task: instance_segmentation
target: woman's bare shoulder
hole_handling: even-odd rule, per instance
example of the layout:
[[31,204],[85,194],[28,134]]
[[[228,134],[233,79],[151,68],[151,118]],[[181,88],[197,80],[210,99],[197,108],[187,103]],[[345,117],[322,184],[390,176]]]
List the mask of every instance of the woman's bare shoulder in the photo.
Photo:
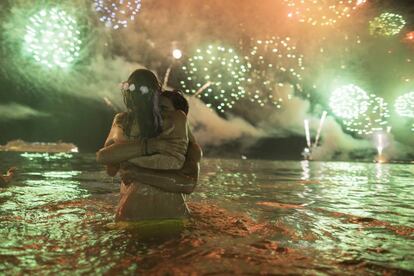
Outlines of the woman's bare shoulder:
[[119,112],[121,113],[117,113],[114,117],[113,124],[119,125],[123,125],[123,123],[127,117],[127,112]]

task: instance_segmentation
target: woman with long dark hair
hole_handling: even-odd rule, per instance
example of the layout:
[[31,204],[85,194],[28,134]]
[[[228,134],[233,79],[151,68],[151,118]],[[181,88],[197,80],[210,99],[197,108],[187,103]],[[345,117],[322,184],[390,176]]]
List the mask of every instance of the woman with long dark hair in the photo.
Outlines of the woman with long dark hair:
[[[97,153],[98,162],[107,164],[108,174],[115,175],[121,166],[124,171],[132,167],[126,163],[116,164],[109,164],[113,159],[105,153],[107,148],[113,144],[132,143],[139,149],[139,157],[127,161],[142,168],[165,170],[178,170],[183,166],[188,145],[187,121],[185,113],[181,111],[168,112],[162,117],[159,108],[159,99],[161,91],[161,87],[156,77],[151,71],[144,69],[138,69],[133,72],[126,82],[122,83],[122,93],[127,111],[116,115],[104,148]],[[121,197],[116,215],[116,220],[136,220],[160,218],[176,218],[185,216],[187,212],[185,203],[181,194],[166,192],[141,182],[137,179],[128,182],[123,180],[121,184]],[[154,141],[160,137],[167,137],[171,140],[168,147],[157,147]]]
[[[192,193],[197,185],[200,171],[200,163],[202,156],[202,150],[192,133],[191,129],[187,125],[187,130],[189,142],[183,166],[179,169],[172,169],[166,164],[162,164],[155,169],[149,169],[147,165],[139,166],[132,165],[127,168],[125,165],[119,172],[120,176],[126,183],[136,179],[144,183],[168,192],[188,194]],[[142,155],[140,148],[140,141],[128,143],[117,143],[107,147],[99,151],[99,155],[101,159],[105,159],[107,164],[128,161],[137,164],[142,158],[135,159]],[[189,112],[189,105],[187,100],[181,91],[177,90],[170,91],[169,90],[161,92],[160,103],[160,108],[162,117],[169,117],[168,114],[172,114],[177,111],[181,111],[187,116]],[[173,138],[169,135],[161,135],[157,137],[149,139],[147,147],[152,151],[165,154],[168,152],[176,154],[182,150],[182,139]]]

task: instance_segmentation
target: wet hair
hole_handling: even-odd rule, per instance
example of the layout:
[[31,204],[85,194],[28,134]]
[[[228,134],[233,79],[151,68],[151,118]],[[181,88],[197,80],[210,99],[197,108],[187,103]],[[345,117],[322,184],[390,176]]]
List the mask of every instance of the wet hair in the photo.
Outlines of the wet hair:
[[136,89],[129,89],[123,91],[124,102],[128,110],[126,118],[123,125],[126,136],[131,136],[131,129],[135,119],[138,122],[141,138],[150,138],[158,136],[162,131],[162,122],[159,107],[159,98],[161,91],[161,86],[155,74],[146,69],[137,69],[129,76],[128,81],[129,86],[134,85]]
[[162,92],[161,96],[170,99],[175,109],[183,111],[186,115],[188,115],[189,109],[189,105],[187,100],[183,95],[183,93],[179,90],[167,90],[163,92]]

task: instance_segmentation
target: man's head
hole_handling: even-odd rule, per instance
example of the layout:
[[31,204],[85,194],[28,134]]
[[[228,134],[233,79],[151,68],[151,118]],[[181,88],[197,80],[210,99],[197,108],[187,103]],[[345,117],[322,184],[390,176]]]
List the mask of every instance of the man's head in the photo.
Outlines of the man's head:
[[162,112],[169,111],[173,111],[178,110],[183,111],[187,116],[189,111],[189,106],[188,102],[183,95],[181,91],[178,90],[168,91],[169,90],[162,92],[160,99],[160,107]]

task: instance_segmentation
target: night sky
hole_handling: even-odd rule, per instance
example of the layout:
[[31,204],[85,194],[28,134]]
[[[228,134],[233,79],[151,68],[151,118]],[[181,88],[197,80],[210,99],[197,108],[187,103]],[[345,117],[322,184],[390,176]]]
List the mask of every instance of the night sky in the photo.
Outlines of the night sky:
[[[306,71],[302,85],[304,92],[279,111],[269,106],[257,106],[244,99],[227,112],[214,114],[199,100],[190,101],[192,113],[190,121],[198,138],[209,156],[262,158],[271,159],[301,159],[300,153],[306,145],[303,127],[303,118],[310,118],[314,137],[322,110],[330,112],[326,96],[332,89],[332,81],[344,76],[352,76],[354,82],[384,98],[393,110],[393,100],[404,91],[414,91],[414,43],[403,42],[404,34],[414,30],[414,1],[369,1],[348,19],[332,27],[313,27],[286,19],[286,7],[282,1],[262,0],[258,1],[242,0],[227,1],[209,0],[180,0],[174,1],[152,0],[142,0],[142,8],[135,21],[120,30],[111,30],[98,21],[98,16],[91,7],[90,1],[75,0],[72,7],[65,1],[61,2],[65,9],[74,14],[81,26],[82,49],[81,56],[68,70],[47,70],[25,54],[21,42],[25,28],[27,14],[52,5],[50,1],[1,1],[0,6],[1,30],[0,45],[0,145],[14,139],[21,139],[32,142],[73,142],[84,152],[93,152],[101,147],[109,130],[115,111],[122,111],[122,100],[117,84],[126,79],[132,70],[139,67],[146,67],[154,71],[162,78],[172,62],[171,49],[177,47],[183,51],[183,58],[173,64],[169,84],[172,88],[180,88],[180,81],[186,77],[181,67],[194,49],[209,42],[220,43],[238,49],[252,38],[268,37],[277,35],[293,37],[299,50],[303,53]],[[375,149],[369,138],[357,136],[346,131],[340,121],[330,114],[321,139],[324,150],[321,154],[321,159],[344,159],[361,158],[375,154]],[[411,121],[402,121],[391,111],[393,133],[390,139],[389,154],[394,159],[406,159],[413,155],[413,131],[409,130]],[[402,15],[408,23],[400,34],[393,38],[381,39],[371,37],[367,30],[368,21],[383,12],[394,12]],[[357,34],[363,42],[347,56],[342,56],[344,34],[353,39]],[[106,104],[104,98],[110,99],[116,110]],[[346,64],[347,72],[338,69],[341,64]],[[324,47],[324,55],[320,55],[320,47]],[[403,63],[412,57],[413,63]],[[401,78],[410,79],[401,83]]]

